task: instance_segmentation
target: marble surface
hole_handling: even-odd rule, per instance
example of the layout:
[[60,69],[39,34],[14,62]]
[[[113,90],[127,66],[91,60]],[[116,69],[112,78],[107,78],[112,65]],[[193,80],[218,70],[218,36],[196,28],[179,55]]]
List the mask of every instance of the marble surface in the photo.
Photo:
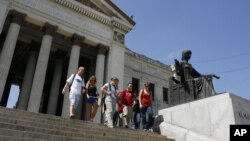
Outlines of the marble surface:
[[229,93],[225,93],[217,95],[211,97],[195,101],[172,107],[161,110],[158,113],[158,115],[162,115],[164,120],[160,125],[160,129],[162,134],[167,136],[172,137],[178,141],[188,141],[192,138],[192,141],[199,140],[199,138],[205,138],[201,140],[214,140],[229,141],[229,128],[231,124],[250,124],[250,104],[249,100],[247,100]]

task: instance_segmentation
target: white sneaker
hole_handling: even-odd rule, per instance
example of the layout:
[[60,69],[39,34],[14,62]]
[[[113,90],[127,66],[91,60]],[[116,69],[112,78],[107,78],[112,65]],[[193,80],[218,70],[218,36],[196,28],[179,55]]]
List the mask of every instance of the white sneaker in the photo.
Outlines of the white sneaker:
[[106,124],[108,126],[106,127],[113,128],[115,127],[112,125]]
[[104,125],[106,125],[107,127],[108,122],[106,121],[105,120]]
[[107,123],[109,122],[106,121],[105,120],[104,125],[110,128],[114,128],[114,126]]

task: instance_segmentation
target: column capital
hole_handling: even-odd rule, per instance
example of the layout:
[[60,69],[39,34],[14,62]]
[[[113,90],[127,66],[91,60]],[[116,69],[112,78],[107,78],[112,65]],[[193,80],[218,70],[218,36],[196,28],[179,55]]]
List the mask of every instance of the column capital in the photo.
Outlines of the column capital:
[[71,41],[72,40],[73,45],[79,45],[80,46],[82,42],[85,38],[84,36],[81,36],[75,33],[72,35]]
[[15,10],[10,10],[9,14],[10,14],[12,24],[13,23],[15,23],[21,26],[24,20],[27,15],[23,13],[21,13]]
[[43,31],[45,35],[49,35],[53,36],[55,33],[58,27],[49,23],[46,22],[43,28]]
[[104,54],[105,56],[105,54],[109,49],[109,47],[102,44],[99,44],[97,45],[98,49],[98,54]]

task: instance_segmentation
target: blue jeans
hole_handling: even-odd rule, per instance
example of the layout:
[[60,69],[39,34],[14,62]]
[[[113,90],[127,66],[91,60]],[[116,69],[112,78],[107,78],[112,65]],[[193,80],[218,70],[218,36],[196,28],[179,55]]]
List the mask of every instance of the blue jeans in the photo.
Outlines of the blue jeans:
[[133,126],[135,129],[139,129],[140,125],[140,112],[137,112],[133,111],[132,116]]
[[153,114],[152,107],[150,106],[146,106],[142,108],[141,109],[141,118],[143,129],[150,129],[152,127],[153,119]]

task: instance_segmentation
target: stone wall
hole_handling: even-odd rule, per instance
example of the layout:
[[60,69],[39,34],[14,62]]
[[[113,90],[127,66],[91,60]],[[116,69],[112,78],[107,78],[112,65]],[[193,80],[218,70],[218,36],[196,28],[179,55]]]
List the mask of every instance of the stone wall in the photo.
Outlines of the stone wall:
[[132,78],[136,78],[139,79],[140,83],[139,89],[143,88],[143,84],[147,82],[154,84],[154,96],[153,107],[156,115],[159,109],[162,109],[167,107],[167,103],[163,101],[163,87],[165,88],[169,88],[169,84],[168,79],[171,75],[171,72],[169,66],[160,62],[156,60],[154,60],[143,55],[139,54],[127,49],[125,55],[124,74],[124,78],[125,78],[123,87],[126,88],[127,83],[132,81]]

